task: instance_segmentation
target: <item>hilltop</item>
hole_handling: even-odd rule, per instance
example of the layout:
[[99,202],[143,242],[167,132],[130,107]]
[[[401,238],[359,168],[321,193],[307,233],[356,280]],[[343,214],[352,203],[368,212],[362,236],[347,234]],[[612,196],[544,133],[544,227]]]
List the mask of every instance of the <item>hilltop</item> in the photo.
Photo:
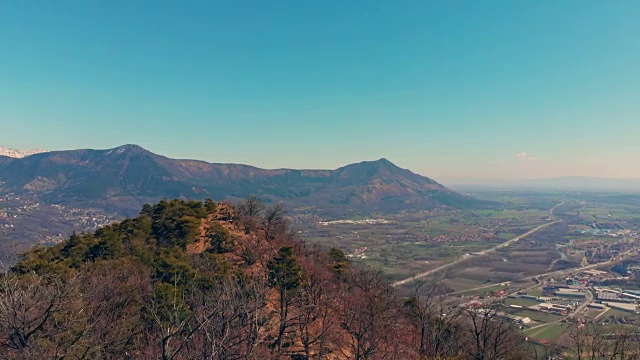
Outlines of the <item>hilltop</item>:
[[[5,357],[13,359],[54,358],[237,359],[361,359],[476,358],[522,358],[523,340],[498,314],[497,309],[487,308],[480,319],[474,309],[467,310],[453,305],[433,304],[437,297],[418,292],[406,301],[400,299],[379,271],[353,265],[339,249],[308,247],[292,234],[280,205],[266,206],[252,197],[235,207],[225,203],[172,200],[144,206],[138,216],[102,228],[91,234],[74,235],[64,242],[52,247],[33,249],[0,281],[0,346]],[[474,327],[483,331],[475,337],[470,329]],[[473,341],[481,335],[484,341]]]
[[304,209],[315,216],[331,219],[374,213],[391,213],[403,210],[446,209],[486,206],[486,203],[457,193],[428,178],[398,167],[386,159],[351,164],[334,170],[305,170],[283,169],[269,170],[241,164],[209,163],[203,161],[174,159],[155,154],[137,145],[125,145],[113,149],[97,150],[92,149],[45,152],[18,159],[0,157],[0,262],[13,263],[15,254],[26,251],[30,245],[41,243],[51,244],[60,241],[74,231],[91,231],[114,220],[135,216],[145,203],[153,203],[165,198],[200,200],[214,198],[232,202],[254,195],[266,202],[281,203],[291,209]]
[[0,195],[9,193],[34,196],[46,203],[104,209],[131,216],[143,204],[165,198],[205,199],[212,198],[235,200],[255,195],[268,201],[283,201],[293,206],[314,206],[320,211],[343,207],[368,211],[395,211],[405,209],[431,209],[441,207],[461,208],[481,205],[481,202],[453,191],[428,178],[398,167],[386,159],[351,164],[334,170],[305,170],[283,169],[269,170],[241,164],[208,163],[203,161],[173,159],[150,152],[136,145],[127,145],[107,150],[76,150],[47,152],[9,161],[0,161]]

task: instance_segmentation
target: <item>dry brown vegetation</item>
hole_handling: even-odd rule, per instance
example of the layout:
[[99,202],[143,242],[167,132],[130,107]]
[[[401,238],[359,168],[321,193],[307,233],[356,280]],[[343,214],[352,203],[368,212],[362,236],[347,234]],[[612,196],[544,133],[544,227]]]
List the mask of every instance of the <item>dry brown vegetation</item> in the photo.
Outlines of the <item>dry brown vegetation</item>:
[[0,287],[0,346],[4,358],[21,359],[324,359],[427,359],[435,358],[498,359],[526,357],[520,336],[492,307],[465,309],[448,305],[441,293],[428,286],[417,287],[409,300],[402,300],[395,293],[384,274],[370,268],[352,266],[339,249],[327,250],[309,246],[292,234],[283,208],[278,205],[266,206],[253,197],[235,206],[224,203],[173,200],[145,206],[138,217],[105,227],[92,234],[80,234],[57,246],[37,249],[27,254],[2,280]]

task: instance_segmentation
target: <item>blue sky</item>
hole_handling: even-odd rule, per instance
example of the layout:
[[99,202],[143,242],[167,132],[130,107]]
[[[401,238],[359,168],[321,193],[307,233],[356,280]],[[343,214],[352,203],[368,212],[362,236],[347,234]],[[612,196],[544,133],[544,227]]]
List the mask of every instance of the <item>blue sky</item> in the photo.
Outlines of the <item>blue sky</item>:
[[352,162],[386,157],[400,166],[437,179],[462,178],[530,178],[572,175],[640,177],[640,26],[640,1],[424,1],[203,1],[30,1],[8,0],[0,4],[0,145],[18,148],[70,149],[75,148],[108,148],[131,142],[171,157],[246,163],[268,168],[333,168]]

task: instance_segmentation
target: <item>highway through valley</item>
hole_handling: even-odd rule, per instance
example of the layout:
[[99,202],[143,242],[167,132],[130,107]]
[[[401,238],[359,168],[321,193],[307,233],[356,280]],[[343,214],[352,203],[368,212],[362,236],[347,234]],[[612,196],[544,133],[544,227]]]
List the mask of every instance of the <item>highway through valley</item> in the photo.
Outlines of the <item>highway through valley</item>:
[[[562,221],[563,220],[555,220],[539,226],[523,234],[517,236],[507,241],[489,249],[488,249],[474,253],[474,255],[466,254],[459,258],[451,262],[402,280],[397,281],[391,284],[391,286],[396,287],[409,283],[415,280],[429,276],[459,264],[473,257],[478,256],[486,255],[508,246],[541,230],[547,227]],[[560,205],[556,205],[550,212],[552,215],[553,209]]]

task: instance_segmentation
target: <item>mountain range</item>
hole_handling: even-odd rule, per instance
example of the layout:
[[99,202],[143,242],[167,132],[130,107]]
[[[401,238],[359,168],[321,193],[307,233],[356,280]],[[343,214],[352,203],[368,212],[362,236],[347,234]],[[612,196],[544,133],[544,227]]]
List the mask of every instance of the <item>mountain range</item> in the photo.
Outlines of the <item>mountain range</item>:
[[281,201],[294,206],[310,206],[327,210],[339,207],[370,211],[394,211],[408,208],[419,209],[430,209],[442,207],[460,208],[478,206],[481,202],[453,191],[428,178],[398,167],[386,159],[356,163],[333,170],[306,170],[280,169],[270,170],[239,164],[208,163],[203,161],[171,159],[148,151],[136,145],[125,145],[113,149],[99,150],[90,149],[44,152],[20,158],[0,157],[0,194],[31,195],[46,203],[105,209],[124,215],[130,215],[139,209],[141,204],[164,198],[175,198],[233,200],[255,195],[267,201]]
[[21,158],[35,154],[40,153],[47,152],[47,150],[40,149],[28,150],[22,150],[9,148],[1,146],[0,147],[0,164],[2,161],[2,157],[15,158]]

